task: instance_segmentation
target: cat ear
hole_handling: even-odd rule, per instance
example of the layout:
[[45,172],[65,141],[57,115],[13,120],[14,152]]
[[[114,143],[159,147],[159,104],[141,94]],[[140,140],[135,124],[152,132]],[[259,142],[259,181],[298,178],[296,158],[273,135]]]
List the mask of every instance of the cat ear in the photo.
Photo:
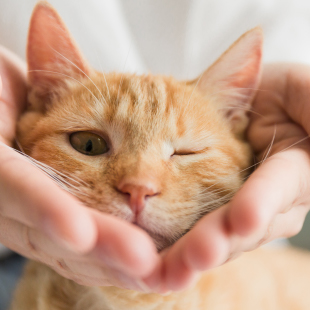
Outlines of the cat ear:
[[262,28],[256,27],[243,35],[207,70],[202,74],[197,83],[197,88],[210,98],[215,99],[216,104],[218,104],[221,111],[230,123],[232,131],[237,135],[242,135],[248,123],[247,111],[250,107],[260,80],[261,65],[263,38]]
[[64,79],[79,79],[90,74],[90,69],[76,45],[64,23],[54,8],[45,1],[41,1],[35,6],[31,19],[28,37],[27,54],[28,67],[29,71],[28,76],[28,80],[31,92],[41,101],[48,101],[52,93],[65,86]]

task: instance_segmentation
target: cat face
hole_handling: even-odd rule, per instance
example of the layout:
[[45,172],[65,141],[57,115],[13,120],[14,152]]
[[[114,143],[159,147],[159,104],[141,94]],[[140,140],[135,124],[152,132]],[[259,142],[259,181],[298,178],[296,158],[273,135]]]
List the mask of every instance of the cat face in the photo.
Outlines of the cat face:
[[245,35],[209,69],[195,81],[181,82],[169,77],[149,75],[138,76],[133,74],[99,73],[89,67],[81,55],[60,18],[50,6],[43,2],[35,8],[31,21],[28,42],[29,90],[29,106],[18,124],[18,140],[27,154],[61,172],[63,182],[69,191],[89,207],[117,216],[139,226],[150,234],[159,250],[171,244],[190,229],[200,217],[227,202],[241,185],[246,172],[241,172],[250,165],[250,150],[242,138],[247,122],[246,110],[253,96],[259,77],[262,38],[260,29],[255,29]]

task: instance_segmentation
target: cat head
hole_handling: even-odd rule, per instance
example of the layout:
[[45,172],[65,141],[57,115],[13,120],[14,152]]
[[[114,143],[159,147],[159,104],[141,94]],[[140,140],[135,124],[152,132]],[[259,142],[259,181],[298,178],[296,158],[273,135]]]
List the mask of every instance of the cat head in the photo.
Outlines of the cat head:
[[[35,7],[30,24],[27,50],[29,94],[29,104],[18,125],[18,141],[27,154],[60,172],[57,177],[60,183],[89,207],[117,216],[138,226],[148,232],[160,250],[171,244],[190,229],[200,217],[227,202],[241,185],[246,175],[245,169],[250,165],[251,153],[249,147],[243,138],[248,119],[247,113],[259,82],[262,50],[262,32],[258,27],[246,33],[227,50],[213,65],[193,81],[178,81],[171,77],[148,74],[139,76],[134,74],[116,73],[100,73],[91,68],[84,59],[61,19],[53,8],[44,1]],[[56,174],[55,170],[50,170],[50,174]]]

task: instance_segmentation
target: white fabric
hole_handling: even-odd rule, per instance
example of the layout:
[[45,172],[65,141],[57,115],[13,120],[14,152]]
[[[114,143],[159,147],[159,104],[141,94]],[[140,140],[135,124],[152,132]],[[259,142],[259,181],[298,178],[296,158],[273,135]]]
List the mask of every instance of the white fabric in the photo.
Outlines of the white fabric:
[[[49,0],[62,17],[90,63],[98,70],[110,71],[114,70],[121,71],[162,73],[172,75],[182,79],[190,79],[196,77],[206,68],[236,39],[243,33],[253,27],[261,25],[265,33],[265,61],[291,61],[302,62],[310,64],[310,0],[304,0],[152,0]],[[28,24],[32,10],[37,0],[0,0],[0,43],[12,50],[24,58]]]
[[[170,74],[180,78],[192,78],[196,76],[221,54],[234,40],[247,30],[258,25],[263,27],[265,34],[265,61],[293,61],[310,63],[310,1],[306,0],[186,0],[80,0],[50,0],[49,2],[56,8],[62,17],[90,63],[98,69],[108,71],[115,70],[122,71],[149,72]],[[28,24],[32,10],[37,0],[0,0],[0,43],[8,47],[24,58]]]

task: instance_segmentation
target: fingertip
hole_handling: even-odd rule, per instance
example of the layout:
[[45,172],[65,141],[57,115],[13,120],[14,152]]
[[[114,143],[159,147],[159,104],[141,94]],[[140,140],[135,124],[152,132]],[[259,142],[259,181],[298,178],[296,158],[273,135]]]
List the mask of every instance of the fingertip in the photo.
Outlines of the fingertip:
[[70,219],[71,225],[71,234],[69,235],[69,239],[76,249],[78,251],[81,253],[86,253],[92,250],[96,244],[98,232],[95,223],[89,213],[86,207],[81,207],[78,214],[75,214],[74,218]]
[[183,252],[184,261],[187,266],[191,269],[198,271],[203,271],[212,268],[221,264],[226,260],[229,254],[229,245],[228,240],[226,234],[221,231],[212,228],[207,230],[202,227],[199,228],[201,229],[197,229],[185,246]]
[[277,196],[273,193],[271,193],[266,180],[259,177],[254,178],[250,178],[229,203],[227,210],[227,225],[231,232],[244,237],[257,232],[265,228],[276,212],[278,203]]
[[93,213],[99,230],[98,241],[96,247],[96,252],[99,258],[104,261],[107,265],[125,273],[129,276],[137,278],[143,278],[149,276],[156,267],[159,262],[160,258],[153,241],[149,235],[145,231],[127,222],[113,216],[96,212]]
[[143,231],[139,229],[135,229],[133,233],[128,240],[128,244],[132,244],[129,249],[128,262],[129,265],[132,270],[135,270],[135,274],[139,277],[145,277],[151,274],[160,262],[160,258],[154,243],[152,239]]
[[84,208],[79,205],[75,207],[74,213],[70,212],[64,213],[66,212],[50,214],[48,218],[43,218],[42,223],[43,228],[47,235],[51,238],[61,246],[73,252],[81,254],[87,253],[93,249],[96,243],[97,237],[97,233],[95,224],[92,218]]
[[258,230],[263,226],[266,221],[265,217],[263,210],[260,205],[252,201],[237,200],[230,202],[227,215],[227,224],[230,232],[244,237],[248,235],[253,233]]
[[173,291],[180,291],[184,289],[190,285],[194,276],[197,273],[186,263],[183,252],[184,248],[184,240],[179,240],[182,242],[175,244],[167,254],[165,258],[162,272],[163,276],[162,275],[163,280],[160,288],[160,292]]

